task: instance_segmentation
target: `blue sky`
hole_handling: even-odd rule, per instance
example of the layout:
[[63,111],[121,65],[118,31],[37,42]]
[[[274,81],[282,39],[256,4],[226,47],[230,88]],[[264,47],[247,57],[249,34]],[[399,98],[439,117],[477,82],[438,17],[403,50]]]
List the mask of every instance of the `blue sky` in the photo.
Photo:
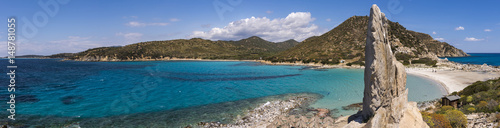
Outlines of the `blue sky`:
[[[91,48],[105,46],[120,46],[139,42],[157,40],[185,39],[196,37],[214,40],[236,40],[255,35],[271,41],[282,41],[293,38],[300,41],[310,36],[319,35],[330,30],[348,18],[355,15],[368,15],[371,4],[377,4],[390,20],[400,23],[408,29],[429,34],[436,39],[444,41],[467,52],[500,53],[500,14],[499,1],[440,1],[394,0],[340,1],[317,0],[313,1],[299,0],[174,0],[167,1],[153,0],[146,1],[132,0],[59,0],[23,1],[2,1],[0,6],[3,10],[0,17],[6,19],[12,17],[16,17],[18,44],[18,50],[17,55],[36,54],[47,55],[64,52],[79,52]],[[1,25],[0,30],[0,42],[7,43],[7,25]],[[0,45],[1,52],[6,55],[6,45]],[[48,2],[48,11],[43,4]]]

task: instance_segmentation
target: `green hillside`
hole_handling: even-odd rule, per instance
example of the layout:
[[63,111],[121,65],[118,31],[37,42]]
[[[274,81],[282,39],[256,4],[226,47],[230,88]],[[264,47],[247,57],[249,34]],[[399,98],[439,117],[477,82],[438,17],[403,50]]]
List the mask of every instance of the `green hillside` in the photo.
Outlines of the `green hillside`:
[[[266,59],[276,62],[283,61],[293,62],[297,61],[310,62],[337,63],[341,60],[346,60],[347,62],[362,63],[364,60],[364,48],[366,40],[366,36],[368,20],[368,16],[353,16],[345,21],[341,24],[330,31],[322,35],[309,38],[292,48]],[[397,54],[398,60],[408,60],[412,58],[431,58],[451,56],[468,56],[465,52],[446,43],[435,40],[428,34],[421,33],[408,30],[398,23],[389,21],[389,39],[391,42],[394,54]]]
[[128,45],[121,47],[103,47],[91,49],[78,53],[71,59],[86,61],[104,61],[113,59],[118,60],[154,59],[160,59],[165,57],[186,58],[217,59],[258,59],[261,57],[267,57],[292,47],[298,43],[297,41],[291,40],[275,43],[267,41],[255,36],[237,41],[213,41],[196,38],[187,40],[183,39],[162,41],[154,41],[144,42]]

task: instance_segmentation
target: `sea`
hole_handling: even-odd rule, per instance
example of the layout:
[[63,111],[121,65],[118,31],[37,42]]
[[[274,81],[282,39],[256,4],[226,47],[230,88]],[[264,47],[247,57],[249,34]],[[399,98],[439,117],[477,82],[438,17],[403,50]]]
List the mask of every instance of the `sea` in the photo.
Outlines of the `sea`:
[[[214,122],[231,123],[235,117],[241,116],[253,107],[271,100],[281,99],[298,94],[304,94],[315,96],[319,99],[310,105],[311,108],[327,108],[333,110],[332,116],[338,117],[353,114],[358,111],[345,110],[341,107],[362,102],[364,86],[363,77],[364,69],[316,69],[304,66],[285,66],[267,65],[256,62],[242,61],[166,61],[122,62],[95,62],[63,61],[59,59],[16,59],[17,68],[16,70],[15,103],[16,120],[12,121],[6,117],[11,114],[4,110],[9,108],[8,100],[11,93],[6,90],[10,77],[4,74],[0,80],[4,89],[0,89],[0,108],[5,111],[0,111],[0,124],[8,124],[21,127],[61,127],[75,125],[83,127],[182,127],[200,122]],[[432,80],[408,74],[407,79],[408,96],[410,101],[430,101],[441,97],[446,93],[442,86]],[[2,72],[8,72],[6,59],[0,59],[5,62],[0,64]]]
[[[485,64],[495,66],[500,66],[500,53],[467,53],[471,56],[463,57],[448,57],[446,58],[450,61],[452,61],[465,64],[478,64],[480,65]],[[443,57],[442,59],[444,59]]]

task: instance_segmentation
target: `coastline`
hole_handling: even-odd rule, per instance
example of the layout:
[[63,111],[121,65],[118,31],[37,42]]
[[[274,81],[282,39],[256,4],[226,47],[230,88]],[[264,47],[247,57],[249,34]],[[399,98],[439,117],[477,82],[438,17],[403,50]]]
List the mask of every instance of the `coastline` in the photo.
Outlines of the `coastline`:
[[[487,65],[461,64],[456,62],[452,62],[445,59],[439,59],[438,62],[439,67],[433,67],[417,65],[405,66],[407,73],[428,79],[432,80],[440,84],[447,94],[457,91],[459,91],[463,89],[469,85],[477,81],[483,81],[500,77],[500,69]],[[306,63],[298,62],[294,63],[288,62],[284,62],[274,63],[270,61],[264,60],[248,60],[214,59],[204,59],[182,58],[166,58],[164,59],[151,59],[129,60],[118,60],[121,61],[236,61],[253,62],[257,62],[268,65],[277,65],[300,66],[306,66],[311,67],[314,69],[330,69],[334,68],[355,69],[364,69],[364,66],[356,65],[348,66],[343,63],[335,65],[327,65],[315,63]],[[74,60],[77,61],[83,61],[81,60]],[[63,59],[62,61],[67,60]]]
[[443,85],[447,91],[448,94],[457,91],[457,92],[463,89],[469,85],[477,81],[483,81],[500,77],[500,72],[483,72],[473,71],[455,70],[451,70],[435,68],[406,68],[407,73],[408,73],[412,74],[431,79],[437,81]]

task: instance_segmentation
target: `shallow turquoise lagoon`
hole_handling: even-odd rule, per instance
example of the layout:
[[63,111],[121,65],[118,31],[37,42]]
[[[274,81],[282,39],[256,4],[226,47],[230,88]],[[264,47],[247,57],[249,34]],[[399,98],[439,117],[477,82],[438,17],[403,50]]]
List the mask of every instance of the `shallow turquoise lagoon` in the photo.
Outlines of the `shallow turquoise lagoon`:
[[[18,114],[44,117],[49,116],[75,118],[98,118],[114,116],[120,116],[139,113],[150,113],[190,108],[218,103],[223,103],[282,94],[307,92],[320,94],[325,96],[310,106],[323,108],[340,109],[337,115],[346,115],[355,113],[355,111],[343,111],[340,107],[355,103],[362,102],[363,92],[363,69],[312,69],[301,66],[277,66],[265,65],[255,62],[244,62],[240,61],[228,62],[206,61],[161,61],[139,62],[88,62],[60,61],[56,59],[17,59],[18,66],[16,94],[17,98],[16,110]],[[444,91],[436,82],[424,78],[408,75],[407,80],[407,88],[409,88],[409,101],[422,101],[431,100],[441,97]],[[0,91],[1,96],[8,95],[6,89]],[[8,82],[6,76],[0,81],[4,83]],[[8,108],[7,104],[1,104],[1,108]]]

